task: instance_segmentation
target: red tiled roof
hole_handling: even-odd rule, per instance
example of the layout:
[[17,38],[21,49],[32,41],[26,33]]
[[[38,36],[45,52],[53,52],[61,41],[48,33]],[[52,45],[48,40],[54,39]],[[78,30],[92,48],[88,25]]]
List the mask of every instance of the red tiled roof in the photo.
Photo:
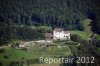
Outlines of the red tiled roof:
[[53,37],[53,34],[51,33],[45,33],[45,36],[46,38]]

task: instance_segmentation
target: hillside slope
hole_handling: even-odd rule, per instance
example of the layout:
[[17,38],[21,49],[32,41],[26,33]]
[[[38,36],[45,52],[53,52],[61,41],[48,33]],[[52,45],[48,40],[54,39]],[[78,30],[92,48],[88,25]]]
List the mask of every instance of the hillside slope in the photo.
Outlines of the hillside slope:
[[54,27],[62,27],[68,30],[83,30],[83,27],[81,21],[86,18],[90,18],[90,16],[94,15],[94,12],[91,6],[91,4],[92,6],[94,1],[88,0],[8,0],[10,1],[6,0],[0,0],[0,21],[2,22],[6,22],[8,24],[14,23],[15,24],[35,25],[48,25]]

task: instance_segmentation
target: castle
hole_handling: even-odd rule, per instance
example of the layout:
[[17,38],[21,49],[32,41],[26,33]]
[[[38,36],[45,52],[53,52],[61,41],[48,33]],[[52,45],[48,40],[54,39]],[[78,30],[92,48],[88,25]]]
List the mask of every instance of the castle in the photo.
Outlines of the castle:
[[59,40],[57,39],[62,40],[70,40],[70,33],[66,31],[65,31],[61,28],[55,28],[53,31],[53,40]]
[[48,42],[59,40],[70,40],[70,32],[66,31],[65,31],[61,28],[55,28],[53,31],[53,33],[45,33],[45,40]]

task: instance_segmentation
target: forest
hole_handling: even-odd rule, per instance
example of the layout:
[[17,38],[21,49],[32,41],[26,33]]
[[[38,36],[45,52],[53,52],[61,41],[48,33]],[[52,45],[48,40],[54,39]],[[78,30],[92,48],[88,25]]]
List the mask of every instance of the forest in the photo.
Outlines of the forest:
[[84,1],[82,3],[82,1],[80,2],[79,0],[75,1],[71,0],[28,0],[30,1],[26,0],[12,0],[14,1],[10,0],[9,1],[7,0],[2,0],[0,6],[1,7],[0,10],[0,20],[7,23],[8,25],[11,21],[11,23],[18,24],[33,25],[48,25],[54,27],[60,27],[64,28],[68,30],[83,30],[82,24],[81,21],[86,18],[87,18],[87,14],[85,14],[89,11],[91,11],[91,10],[88,6]]
[[[54,28],[57,27],[64,28],[66,30],[78,30],[83,31],[84,29],[82,21],[87,18],[92,20],[91,25],[92,26],[91,30],[92,30],[96,33],[100,34],[100,21],[99,23],[100,19],[99,20],[100,16],[99,1],[97,0],[91,0],[93,1],[89,0],[8,0],[10,1],[6,0],[0,0],[0,36],[1,34],[0,39],[1,39],[3,40],[0,40],[1,44],[4,42],[1,42],[7,40],[5,41],[12,39],[12,37],[10,38],[11,35],[19,36],[18,39],[22,37],[23,36],[25,32],[23,29],[30,29],[26,27],[22,28],[21,26],[23,25],[28,26],[43,26],[41,25],[46,26],[50,26]],[[15,33],[19,31],[24,33],[23,34],[23,35],[17,34]],[[30,33],[32,33],[31,29],[27,32]],[[21,29],[20,30],[18,26],[20,26]],[[12,27],[16,26],[16,28],[14,28]],[[30,39],[29,36],[26,37]],[[21,39],[25,39],[24,37]],[[37,30],[36,30],[37,32],[39,31]],[[16,31],[14,31],[15,29]],[[12,33],[13,31],[13,35]],[[30,34],[26,34],[28,35]],[[8,37],[9,35],[9,39]],[[3,39],[1,38],[5,38]]]

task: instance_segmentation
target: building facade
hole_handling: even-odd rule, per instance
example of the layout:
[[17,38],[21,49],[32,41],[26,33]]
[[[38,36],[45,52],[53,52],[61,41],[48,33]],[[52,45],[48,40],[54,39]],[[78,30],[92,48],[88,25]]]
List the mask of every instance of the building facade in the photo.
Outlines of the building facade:
[[70,32],[66,31],[65,31],[61,28],[55,28],[53,32],[53,40],[59,40],[57,39],[62,40],[70,40]]

